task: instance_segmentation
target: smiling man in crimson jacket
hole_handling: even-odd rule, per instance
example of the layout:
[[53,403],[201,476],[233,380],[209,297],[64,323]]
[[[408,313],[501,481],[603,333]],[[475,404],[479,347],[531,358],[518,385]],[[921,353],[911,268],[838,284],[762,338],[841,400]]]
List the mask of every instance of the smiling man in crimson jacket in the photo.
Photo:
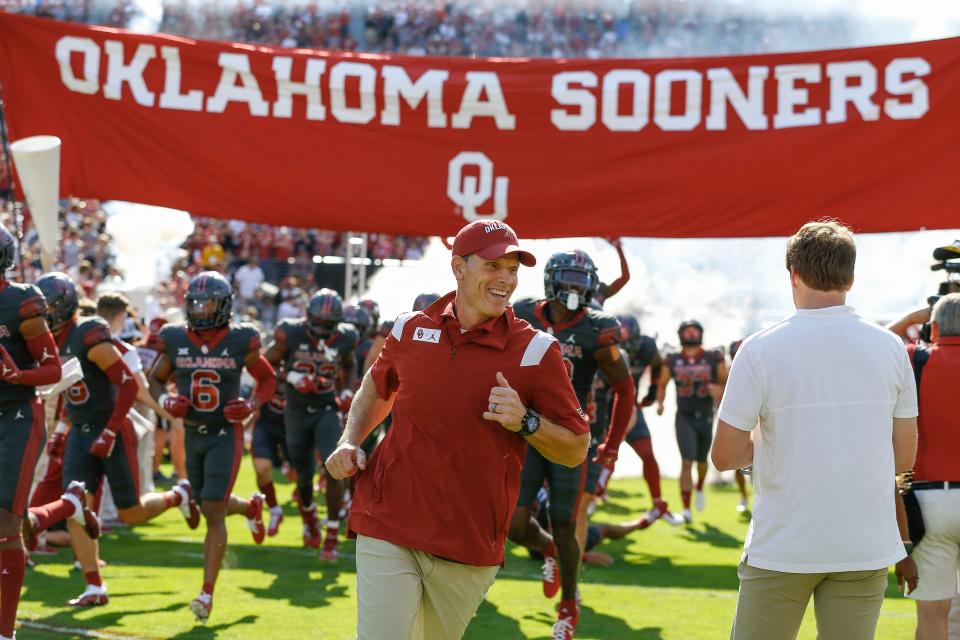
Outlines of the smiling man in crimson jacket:
[[[475,221],[463,227],[455,239],[451,265],[458,287],[422,311],[401,315],[355,397],[340,444],[327,461],[327,469],[337,479],[360,473],[350,518],[350,529],[357,533],[358,639],[460,638],[494,580],[503,556],[508,522],[519,491],[519,476],[528,443],[552,461],[572,467],[584,461],[590,436],[555,338],[516,318],[508,302],[517,285],[519,266],[534,266],[534,256],[520,249],[514,230],[500,221]],[[359,443],[392,411],[393,426],[368,463]]]

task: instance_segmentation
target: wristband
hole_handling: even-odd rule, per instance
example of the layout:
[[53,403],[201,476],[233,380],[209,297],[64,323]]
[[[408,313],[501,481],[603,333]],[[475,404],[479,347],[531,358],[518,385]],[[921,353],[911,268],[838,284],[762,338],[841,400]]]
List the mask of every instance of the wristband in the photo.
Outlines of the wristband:
[[55,433],[62,434],[66,433],[69,427],[64,421],[59,421],[56,426]]
[[905,552],[906,552],[908,556],[910,556],[914,550],[914,546],[912,542],[908,542],[904,541],[903,543]]

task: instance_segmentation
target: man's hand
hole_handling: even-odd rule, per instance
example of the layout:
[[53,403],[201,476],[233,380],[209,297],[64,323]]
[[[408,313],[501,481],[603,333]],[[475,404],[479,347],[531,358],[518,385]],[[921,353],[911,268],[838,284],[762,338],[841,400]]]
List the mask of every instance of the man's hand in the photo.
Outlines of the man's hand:
[[317,381],[311,374],[304,374],[294,385],[294,389],[301,394],[311,394],[317,392]]
[[658,401],[657,403],[656,412],[658,416],[662,416],[664,412],[664,405],[662,401]]
[[22,373],[19,368],[15,363],[7,350],[2,346],[0,346],[0,379],[10,384],[19,384],[22,377]]
[[498,386],[494,386],[491,390],[488,401],[489,403],[488,410],[484,412],[482,417],[486,420],[498,422],[509,431],[516,433],[521,429],[521,423],[526,413],[526,409],[520,400],[519,396],[515,390],[511,388],[508,382],[501,372],[496,372]]
[[[906,595],[914,591],[917,587],[919,579],[917,568],[911,556],[908,556],[895,565],[895,572],[899,589]],[[907,588],[904,592],[904,586],[905,582]]]
[[105,459],[109,458],[114,448],[116,439],[116,433],[108,426],[102,430],[100,434],[91,446],[89,451],[91,455],[101,459]]
[[366,454],[360,446],[345,442],[340,444],[328,458],[325,463],[326,469],[334,479],[340,480],[352,476],[366,468]]
[[593,461],[603,466],[612,468],[618,458],[618,450],[610,446],[608,449],[608,444],[605,442],[598,445],[596,455]]
[[190,402],[186,397],[178,394],[163,395],[160,403],[168,414],[174,418],[182,418],[186,416],[190,407]]
[[224,408],[224,416],[228,421],[236,423],[242,423],[257,410],[252,400],[241,398],[237,398],[227,402]]

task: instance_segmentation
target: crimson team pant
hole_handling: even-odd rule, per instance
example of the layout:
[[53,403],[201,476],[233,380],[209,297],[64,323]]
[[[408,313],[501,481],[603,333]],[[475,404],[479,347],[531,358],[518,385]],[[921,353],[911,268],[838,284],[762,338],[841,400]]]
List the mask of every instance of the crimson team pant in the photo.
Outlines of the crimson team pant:
[[186,425],[185,432],[186,466],[187,474],[195,495],[201,500],[215,502],[228,500],[230,496],[236,479],[244,449],[243,442],[243,432],[240,426],[228,425],[202,425],[196,426]]
[[41,454],[45,440],[44,415],[40,399],[34,399],[15,401],[0,406],[0,476],[0,508],[25,517],[35,468]]
[[97,493],[103,477],[107,477],[116,507],[120,509],[127,509],[138,505],[140,500],[139,481],[139,464],[137,454],[137,438],[131,422],[125,419],[123,426],[117,434],[114,448],[108,459],[102,459],[91,454],[89,450],[106,425],[86,423],[73,426],[68,434],[64,455],[62,487],[65,489],[72,481],[81,481],[85,483],[86,490],[91,493]]

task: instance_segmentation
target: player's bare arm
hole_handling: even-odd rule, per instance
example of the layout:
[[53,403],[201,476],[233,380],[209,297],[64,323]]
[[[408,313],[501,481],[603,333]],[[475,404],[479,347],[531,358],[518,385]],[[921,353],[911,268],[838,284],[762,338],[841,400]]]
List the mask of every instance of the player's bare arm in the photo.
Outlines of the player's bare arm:
[[666,393],[666,388],[671,378],[670,367],[662,366],[659,378],[657,381],[656,404],[657,415],[662,415],[664,411],[664,401]]
[[599,445],[597,451],[597,460],[603,464],[611,464],[616,461],[619,447],[625,436],[631,419],[636,401],[636,389],[627,361],[622,355],[618,344],[612,344],[597,350],[594,355],[599,367],[608,378],[613,398],[611,422],[604,442]]

